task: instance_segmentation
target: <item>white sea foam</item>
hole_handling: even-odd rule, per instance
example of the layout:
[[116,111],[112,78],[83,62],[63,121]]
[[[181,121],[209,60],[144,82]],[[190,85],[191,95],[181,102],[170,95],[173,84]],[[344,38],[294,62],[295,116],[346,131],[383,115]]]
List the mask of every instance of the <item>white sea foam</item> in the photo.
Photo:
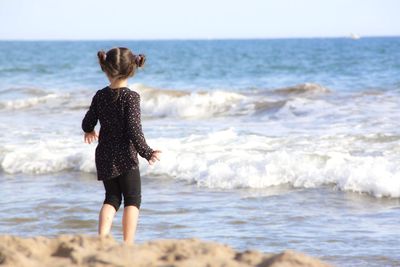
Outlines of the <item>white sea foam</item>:
[[[154,175],[185,181],[209,188],[227,189],[250,188],[266,188],[279,185],[288,184],[295,187],[314,188],[326,185],[331,185],[340,190],[371,194],[377,197],[400,197],[400,170],[398,153],[390,150],[391,145],[386,143],[386,153],[354,153],[358,148],[354,141],[354,137],[289,137],[282,138],[253,135],[241,135],[236,129],[231,128],[226,130],[214,132],[204,135],[191,135],[184,138],[161,138],[149,139],[149,144],[163,151],[161,161],[154,167],[148,166],[145,160],[141,160],[141,171],[150,178]],[[25,173],[40,174],[64,171],[72,171],[95,172],[94,157],[94,146],[83,146],[75,140],[71,139],[33,142],[25,145],[4,146],[0,151],[0,161],[2,170],[7,173]]]
[[68,139],[55,140],[31,142],[27,144],[19,146],[15,145],[8,145],[2,148],[0,153],[1,167],[4,172],[12,174],[18,173],[41,174],[72,170],[90,172],[94,171],[93,167],[94,157],[94,152],[92,149],[89,154],[87,147],[83,147],[74,140]]
[[[195,138],[189,142],[185,140],[167,140],[157,140],[156,147],[164,147],[165,153],[158,167],[147,171],[171,176],[211,188],[264,188],[276,185],[289,184],[295,187],[313,188],[328,184],[332,184],[341,190],[366,193],[379,197],[385,196],[394,197],[400,197],[400,167],[395,163],[399,161],[382,156],[351,155],[347,146],[349,140],[344,140],[332,146],[320,140],[310,140],[296,141],[292,143],[284,138],[272,138],[257,136],[237,136],[233,130],[211,134],[205,138]],[[341,147],[334,147],[341,143]]]

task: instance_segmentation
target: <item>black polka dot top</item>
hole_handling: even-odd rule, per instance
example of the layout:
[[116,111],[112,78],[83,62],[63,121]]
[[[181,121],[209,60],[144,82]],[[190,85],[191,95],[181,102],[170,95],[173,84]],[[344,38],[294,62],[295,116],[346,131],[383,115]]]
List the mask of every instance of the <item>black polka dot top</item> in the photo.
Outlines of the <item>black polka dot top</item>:
[[113,178],[130,169],[138,168],[139,164],[137,153],[143,158],[150,159],[153,151],[147,144],[142,131],[141,121],[140,100],[140,95],[126,87],[122,87],[117,89],[111,89],[109,86],[97,91],[92,100],[90,107],[82,121],[82,128],[84,132],[93,132],[98,120],[100,123],[99,139],[95,154],[95,158],[98,180],[105,180]]

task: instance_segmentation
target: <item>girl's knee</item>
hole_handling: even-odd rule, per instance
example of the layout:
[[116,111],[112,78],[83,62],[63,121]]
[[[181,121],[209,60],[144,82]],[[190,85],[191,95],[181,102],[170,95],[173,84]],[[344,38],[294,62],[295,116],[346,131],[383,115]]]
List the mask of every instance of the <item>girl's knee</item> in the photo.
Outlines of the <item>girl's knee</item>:
[[128,195],[124,197],[124,207],[131,206],[135,206],[139,209],[140,209],[141,201],[141,195]]
[[122,198],[115,195],[112,195],[106,194],[106,197],[103,203],[103,204],[107,204],[112,205],[115,209],[117,212],[122,202]]

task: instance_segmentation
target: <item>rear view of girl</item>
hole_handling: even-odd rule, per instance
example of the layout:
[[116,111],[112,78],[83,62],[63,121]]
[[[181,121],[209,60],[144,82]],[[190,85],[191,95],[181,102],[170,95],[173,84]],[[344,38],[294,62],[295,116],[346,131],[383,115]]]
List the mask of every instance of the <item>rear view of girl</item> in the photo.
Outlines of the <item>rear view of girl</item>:
[[[111,83],[102,89],[97,91],[93,98],[89,109],[82,122],[82,128],[84,132],[84,141],[90,144],[98,138],[98,143],[95,154],[95,158],[98,180],[103,181],[105,189],[105,199],[99,215],[99,235],[104,236],[110,233],[113,219],[123,200],[124,210],[122,222],[124,242],[130,243],[134,241],[141,200],[141,181],[137,154],[146,159],[151,166],[159,157],[161,151],[151,149],[147,144],[142,131],[140,104],[140,95],[128,88],[128,78],[133,76],[138,68],[145,64],[145,55],[135,55],[127,48],[120,47],[109,50],[106,54],[103,50],[98,52],[99,64]],[[94,129],[99,120],[101,128],[98,136]]]

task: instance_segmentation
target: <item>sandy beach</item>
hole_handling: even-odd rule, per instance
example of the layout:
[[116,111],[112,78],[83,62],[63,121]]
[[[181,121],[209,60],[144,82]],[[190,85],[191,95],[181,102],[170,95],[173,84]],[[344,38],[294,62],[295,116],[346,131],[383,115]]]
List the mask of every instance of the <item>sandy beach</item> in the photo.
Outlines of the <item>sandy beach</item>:
[[61,235],[55,238],[38,237],[28,238],[22,238],[8,235],[0,236],[0,266],[26,267],[53,266],[51,267],[72,266],[172,266],[186,266],[190,267],[203,266],[254,266],[263,267],[272,266],[276,267],[305,266],[315,267],[320,266],[331,266],[318,260],[300,253],[288,250],[278,254],[266,254],[253,250],[237,251],[224,244],[206,241],[194,238],[188,239],[169,239],[149,241],[141,244],[129,245],[121,244],[111,237],[102,238],[88,235]]

